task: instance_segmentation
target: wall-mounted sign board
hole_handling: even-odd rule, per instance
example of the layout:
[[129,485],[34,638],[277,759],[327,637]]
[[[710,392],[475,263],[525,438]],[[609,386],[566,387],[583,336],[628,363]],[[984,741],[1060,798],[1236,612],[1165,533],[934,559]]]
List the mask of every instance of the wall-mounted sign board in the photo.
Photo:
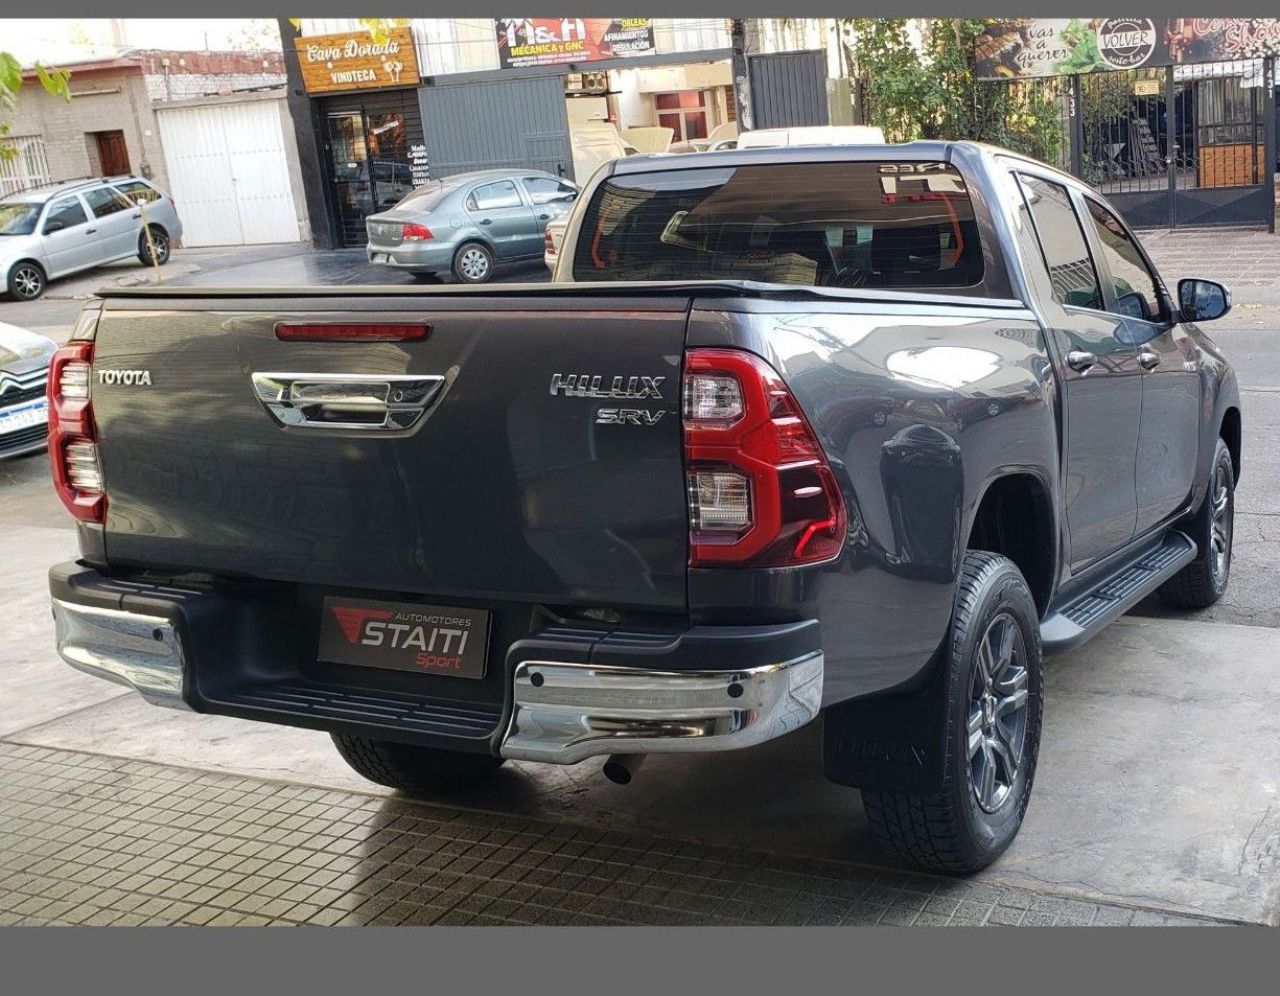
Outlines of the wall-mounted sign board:
[[310,94],[417,85],[420,80],[415,48],[410,27],[397,27],[389,30],[385,38],[377,39],[368,31],[300,37],[295,40],[305,88]]

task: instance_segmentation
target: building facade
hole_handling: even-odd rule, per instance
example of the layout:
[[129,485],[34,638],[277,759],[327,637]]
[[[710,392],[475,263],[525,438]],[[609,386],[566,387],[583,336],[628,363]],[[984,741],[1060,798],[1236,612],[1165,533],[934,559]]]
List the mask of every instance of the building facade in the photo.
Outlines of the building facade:
[[626,145],[644,151],[701,143],[736,132],[728,21],[721,19],[474,18],[470,19],[414,19],[379,42],[355,20],[303,19],[296,28],[286,19],[279,22],[289,77],[289,96],[306,182],[314,242],[322,246],[364,245],[364,217],[390,206],[426,178],[497,166],[526,166],[584,182],[609,146],[609,159]]

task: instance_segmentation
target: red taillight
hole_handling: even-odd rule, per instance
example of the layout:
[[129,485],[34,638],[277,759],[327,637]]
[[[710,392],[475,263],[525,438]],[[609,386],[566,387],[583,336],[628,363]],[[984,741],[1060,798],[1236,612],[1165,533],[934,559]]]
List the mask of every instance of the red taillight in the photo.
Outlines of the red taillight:
[[426,226],[414,223],[405,223],[402,227],[402,239],[405,241],[422,241],[434,239],[433,233]]
[[544,231],[544,253],[553,255],[557,252],[553,236],[549,231]]
[[332,324],[280,323],[275,326],[276,337],[283,341],[333,341],[344,342],[367,341],[416,341],[426,339],[431,329],[430,325],[414,324]]
[[[47,391],[48,403],[48,445],[52,475],[59,498],[76,519],[86,522],[101,523],[105,521],[106,499],[99,460],[95,422],[93,416],[90,385],[94,347],[92,338],[72,341],[55,352],[49,370]],[[80,335],[85,324],[83,317],[75,334]]]
[[690,566],[782,566],[817,563],[835,558],[841,552],[847,528],[846,505],[819,441],[786,384],[766,362],[753,354],[731,349],[693,349],[686,352],[683,397],[685,452],[690,514]]

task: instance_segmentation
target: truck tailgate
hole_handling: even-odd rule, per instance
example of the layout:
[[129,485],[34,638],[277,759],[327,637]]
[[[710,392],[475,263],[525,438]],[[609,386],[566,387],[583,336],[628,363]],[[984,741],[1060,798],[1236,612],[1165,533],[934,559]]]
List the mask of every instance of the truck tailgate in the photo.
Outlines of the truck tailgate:
[[[678,402],[688,297],[550,297],[459,294],[262,297],[201,296],[108,299],[98,326],[92,391],[108,505],[104,546],[110,564],[422,594],[680,611],[686,606],[687,519]],[[281,341],[279,323],[428,326],[427,338],[415,341]],[[404,404],[383,428],[379,398]]]

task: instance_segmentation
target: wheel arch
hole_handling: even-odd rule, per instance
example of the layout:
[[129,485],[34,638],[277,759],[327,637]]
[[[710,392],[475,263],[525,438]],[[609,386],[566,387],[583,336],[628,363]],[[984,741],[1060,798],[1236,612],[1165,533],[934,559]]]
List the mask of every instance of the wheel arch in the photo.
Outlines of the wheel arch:
[[1225,442],[1231,455],[1235,480],[1237,486],[1241,475],[1242,443],[1242,425],[1240,408],[1232,404],[1225,409],[1219,424],[1218,437]]
[[1030,589],[1038,611],[1043,615],[1052,596],[1057,570],[1057,537],[1050,489],[1040,474],[1023,468],[1010,468],[995,474],[988,480],[976,505],[967,534],[966,549],[984,550],[1008,557],[1021,571]]

